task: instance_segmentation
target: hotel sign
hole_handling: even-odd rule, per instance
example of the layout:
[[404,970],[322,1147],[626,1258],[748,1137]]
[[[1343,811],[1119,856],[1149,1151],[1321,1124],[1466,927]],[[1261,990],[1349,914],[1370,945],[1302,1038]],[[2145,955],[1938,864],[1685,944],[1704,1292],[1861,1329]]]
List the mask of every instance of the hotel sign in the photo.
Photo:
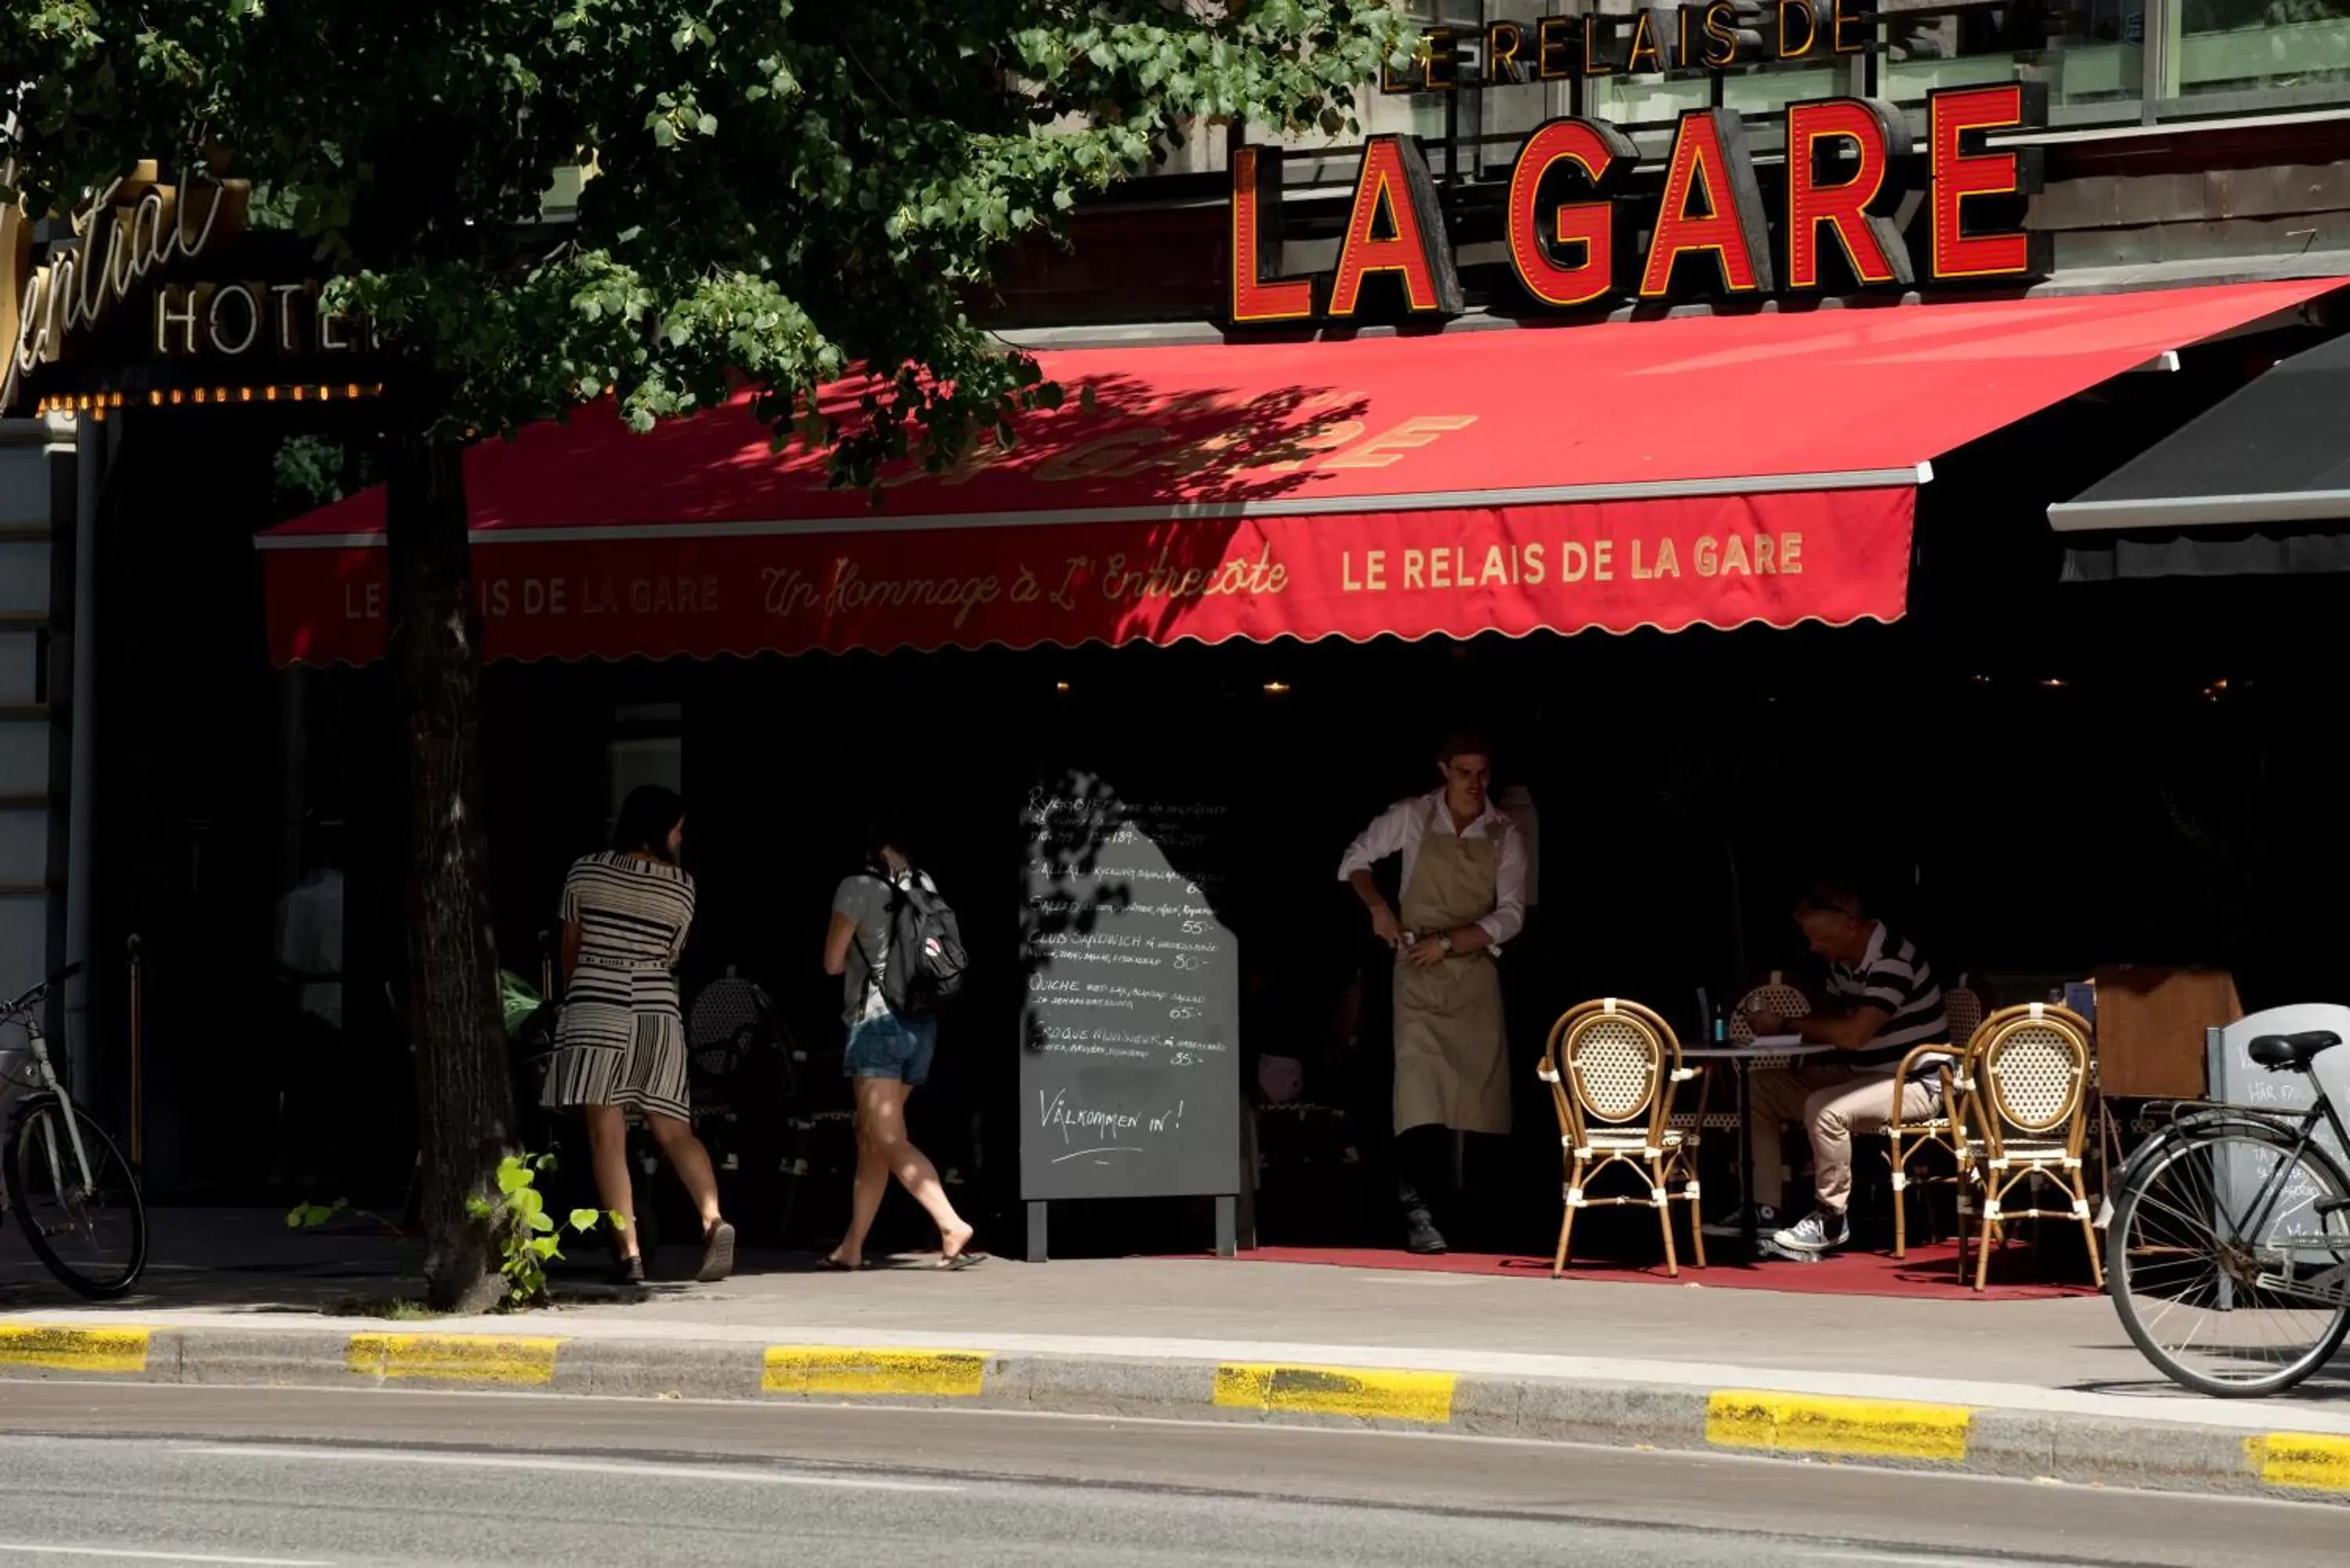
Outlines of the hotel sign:
[[224,270],[243,234],[249,187],[186,171],[172,184],[151,161],[99,192],[71,218],[69,236],[51,244],[36,265],[25,214],[13,206],[0,213],[0,330],[7,357],[0,365],[0,411],[11,409],[43,369],[88,362],[102,381],[133,362],[177,363],[205,378],[248,387],[255,380],[341,379],[380,347],[369,323],[324,309],[317,280],[245,276]]

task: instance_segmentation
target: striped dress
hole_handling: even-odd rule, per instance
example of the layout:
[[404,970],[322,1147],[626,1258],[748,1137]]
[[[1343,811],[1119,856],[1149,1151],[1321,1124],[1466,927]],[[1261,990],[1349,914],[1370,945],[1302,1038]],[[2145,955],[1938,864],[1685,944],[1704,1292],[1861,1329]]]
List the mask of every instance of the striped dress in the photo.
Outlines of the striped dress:
[[587,856],[573,867],[564,885],[559,919],[581,926],[578,957],[564,1002],[543,1096],[546,1106],[619,1106],[681,1119],[690,1117],[686,1042],[673,967],[682,951],[692,918],[695,894],[691,878],[673,866],[616,852]]

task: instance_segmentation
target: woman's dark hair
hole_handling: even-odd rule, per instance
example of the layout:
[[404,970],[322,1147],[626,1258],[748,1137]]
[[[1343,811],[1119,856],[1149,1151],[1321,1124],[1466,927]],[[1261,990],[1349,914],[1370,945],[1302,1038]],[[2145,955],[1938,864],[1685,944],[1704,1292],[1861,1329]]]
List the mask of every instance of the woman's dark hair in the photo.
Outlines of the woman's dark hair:
[[678,794],[662,786],[647,784],[632,790],[623,804],[613,833],[612,848],[618,853],[646,852],[665,863],[672,858],[668,840],[671,833],[684,818],[685,804]]

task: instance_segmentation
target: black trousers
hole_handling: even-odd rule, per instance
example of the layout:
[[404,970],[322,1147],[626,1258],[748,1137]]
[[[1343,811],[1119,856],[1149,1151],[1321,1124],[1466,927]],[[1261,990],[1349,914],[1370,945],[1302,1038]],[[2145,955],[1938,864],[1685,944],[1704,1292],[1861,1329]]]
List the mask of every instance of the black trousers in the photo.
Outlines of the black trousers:
[[1450,1209],[1457,1198],[1453,1167],[1454,1132],[1442,1125],[1423,1125],[1398,1134],[1393,1146],[1399,1202],[1408,1214]]

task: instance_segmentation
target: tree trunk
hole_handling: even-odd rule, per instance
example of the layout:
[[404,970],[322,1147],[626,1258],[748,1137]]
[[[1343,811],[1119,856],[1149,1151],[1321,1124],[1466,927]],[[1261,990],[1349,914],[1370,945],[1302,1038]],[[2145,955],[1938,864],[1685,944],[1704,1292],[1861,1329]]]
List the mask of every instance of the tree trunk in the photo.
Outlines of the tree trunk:
[[391,623],[390,662],[394,704],[408,742],[405,866],[409,934],[407,1019],[413,1050],[429,1303],[436,1309],[471,1313],[494,1305],[503,1291],[485,1227],[465,1213],[469,1196],[494,1196],[495,1166],[514,1142],[507,1050],[497,1004],[498,967],[487,895],[486,839],[482,812],[479,625],[471,578],[462,447],[410,433],[389,437],[384,451]]

